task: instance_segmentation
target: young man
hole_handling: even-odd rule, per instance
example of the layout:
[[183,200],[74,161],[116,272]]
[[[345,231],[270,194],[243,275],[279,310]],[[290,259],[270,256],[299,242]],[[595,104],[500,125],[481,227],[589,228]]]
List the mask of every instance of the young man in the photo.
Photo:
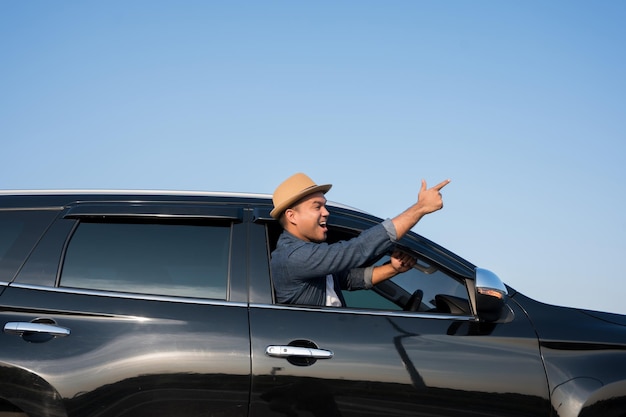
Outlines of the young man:
[[441,209],[443,205],[440,191],[450,180],[444,181],[428,190],[423,179],[417,202],[397,216],[362,232],[359,236],[352,239],[331,244],[326,243],[328,213],[325,195],[332,185],[317,185],[304,173],[297,173],[286,180],[277,187],[273,195],[274,208],[271,213],[272,218],[278,219],[284,230],[280,236],[276,248],[272,253],[271,266],[277,303],[328,306],[346,306],[341,290],[369,289],[374,285],[412,268],[416,259],[399,251],[393,251],[390,263],[376,267],[358,268],[367,261],[383,254],[389,250],[425,215]]

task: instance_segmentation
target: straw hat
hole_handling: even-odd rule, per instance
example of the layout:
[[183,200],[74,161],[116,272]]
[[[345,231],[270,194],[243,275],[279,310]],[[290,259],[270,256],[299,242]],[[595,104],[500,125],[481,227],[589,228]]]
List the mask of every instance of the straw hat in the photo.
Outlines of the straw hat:
[[331,184],[319,185],[315,184],[313,180],[303,173],[297,173],[287,179],[276,188],[273,195],[273,199],[274,209],[269,213],[273,218],[278,219],[284,211],[296,202],[306,196],[317,192],[321,192],[325,194],[332,186]]

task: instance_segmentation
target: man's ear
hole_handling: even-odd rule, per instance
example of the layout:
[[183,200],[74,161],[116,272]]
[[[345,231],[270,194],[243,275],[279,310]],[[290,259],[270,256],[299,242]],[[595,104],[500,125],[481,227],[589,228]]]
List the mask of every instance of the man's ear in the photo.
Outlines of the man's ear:
[[296,213],[294,209],[290,208],[289,208],[285,210],[283,215],[285,220],[285,223],[288,224],[296,224],[296,220],[295,217]]

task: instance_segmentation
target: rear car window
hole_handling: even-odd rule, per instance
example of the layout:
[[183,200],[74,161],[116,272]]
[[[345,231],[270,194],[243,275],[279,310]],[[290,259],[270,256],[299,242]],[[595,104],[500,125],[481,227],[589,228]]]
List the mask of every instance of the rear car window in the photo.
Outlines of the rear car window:
[[0,211],[0,281],[5,282],[10,282],[19,268],[22,264],[47,227],[57,214],[57,211],[49,210],[10,210],[8,211]]
[[99,223],[81,222],[71,238],[65,255],[60,278],[60,287],[67,287],[144,294],[220,299],[226,300],[227,292],[231,228],[227,225],[155,224],[145,223]]

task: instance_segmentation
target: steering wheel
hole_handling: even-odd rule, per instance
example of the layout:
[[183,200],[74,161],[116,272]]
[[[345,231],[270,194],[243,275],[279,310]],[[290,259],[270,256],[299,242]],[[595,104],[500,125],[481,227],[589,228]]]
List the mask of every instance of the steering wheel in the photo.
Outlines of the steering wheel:
[[411,296],[406,304],[404,308],[404,311],[408,311],[415,312],[419,311],[421,304],[423,296],[423,292],[421,289],[417,289]]

